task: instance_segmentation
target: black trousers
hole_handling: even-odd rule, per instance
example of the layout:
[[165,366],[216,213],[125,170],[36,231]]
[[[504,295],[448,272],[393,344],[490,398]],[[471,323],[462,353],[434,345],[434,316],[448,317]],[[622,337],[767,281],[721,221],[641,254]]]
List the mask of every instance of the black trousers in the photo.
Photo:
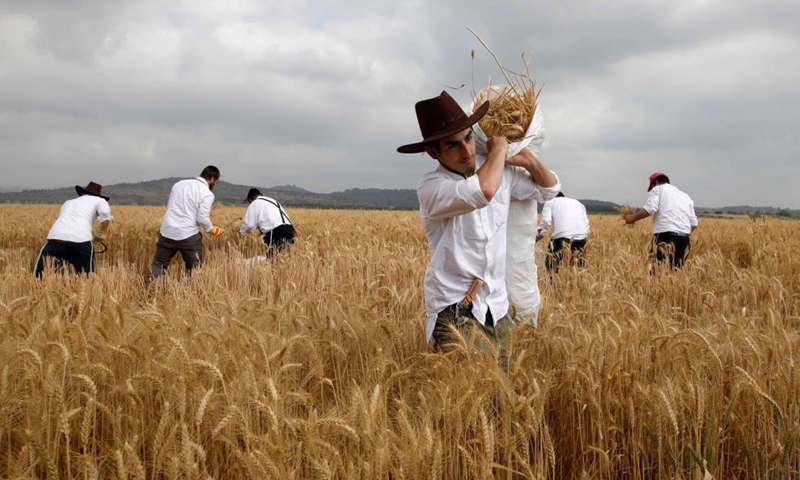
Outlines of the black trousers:
[[651,260],[660,263],[668,261],[673,269],[681,269],[690,251],[690,238],[688,234],[672,232],[663,232],[654,235],[650,256]]
[[277,252],[283,251],[286,247],[295,243],[296,231],[292,224],[285,224],[277,227],[263,235],[263,240],[267,248],[266,256],[270,258]]
[[151,267],[151,272],[152,280],[160,277],[168,266],[175,255],[180,252],[184,262],[187,273],[191,274],[192,269],[203,263],[205,256],[205,250],[203,245],[201,232],[182,240],[175,240],[159,235],[156,251]]
[[545,263],[547,271],[551,271],[557,273],[560,265],[563,259],[566,248],[570,250],[569,264],[581,267],[585,266],[585,260],[584,256],[586,244],[586,239],[577,240],[573,240],[569,238],[557,238],[550,241],[550,253],[547,257]]
[[94,272],[94,253],[92,241],[84,242],[73,242],[57,240],[48,240],[42,249],[38,258],[34,271],[35,277],[41,277],[43,272],[46,258],[53,258],[57,270],[63,269],[65,264],[72,265],[78,274]]

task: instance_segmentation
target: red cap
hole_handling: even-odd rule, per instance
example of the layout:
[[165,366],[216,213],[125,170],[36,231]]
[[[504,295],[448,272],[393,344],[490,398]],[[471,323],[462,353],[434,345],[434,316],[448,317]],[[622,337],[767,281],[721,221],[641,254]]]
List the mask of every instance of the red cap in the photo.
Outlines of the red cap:
[[665,175],[661,172],[655,172],[649,176],[649,178],[650,184],[648,188],[648,193],[653,187],[653,181],[660,176]]

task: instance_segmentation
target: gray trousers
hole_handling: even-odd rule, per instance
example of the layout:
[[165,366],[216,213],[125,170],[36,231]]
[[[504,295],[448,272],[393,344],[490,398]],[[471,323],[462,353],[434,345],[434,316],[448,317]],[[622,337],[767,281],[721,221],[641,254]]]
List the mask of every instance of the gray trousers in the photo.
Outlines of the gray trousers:
[[192,269],[203,263],[205,256],[205,252],[201,232],[182,240],[174,240],[160,235],[157,244],[156,252],[154,256],[151,268],[151,273],[152,279],[156,279],[162,275],[175,255],[180,252],[184,262],[187,273],[191,274]]
[[496,351],[502,368],[507,371],[509,365],[508,348],[510,333],[514,326],[506,315],[500,319],[483,325],[475,319],[471,312],[461,312],[455,304],[439,312],[432,336],[434,351],[445,353],[454,350],[462,341],[466,343],[467,348],[473,351],[473,361],[475,358],[475,354],[480,351],[492,356]]

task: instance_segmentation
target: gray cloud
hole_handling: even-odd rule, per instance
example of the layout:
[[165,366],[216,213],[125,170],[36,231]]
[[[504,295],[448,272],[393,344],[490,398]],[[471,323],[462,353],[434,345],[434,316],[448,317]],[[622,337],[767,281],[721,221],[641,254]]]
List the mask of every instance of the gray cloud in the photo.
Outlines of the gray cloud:
[[[558,173],[571,195],[637,204],[644,200],[643,180],[654,170],[669,170],[674,182],[688,191],[699,205],[762,203],[800,208],[796,184],[800,122],[793,115],[800,103],[800,29],[800,5],[788,1],[747,2],[631,1],[539,3],[519,0],[374,3],[365,1],[231,2],[91,1],[61,2],[9,0],[0,17],[0,156],[16,166],[0,181],[0,186],[61,186],[93,179],[106,184],[192,174],[205,163],[217,163],[229,181],[265,185],[290,183],[321,192],[354,187],[413,188],[421,175],[435,165],[428,157],[395,154],[396,146],[419,139],[412,104],[437,94],[445,85],[502,80],[494,61],[465,27],[473,27],[511,69],[521,69],[520,54],[533,53],[531,72],[544,89],[540,99],[549,132],[542,158]],[[468,89],[452,92],[466,106],[470,101]]]

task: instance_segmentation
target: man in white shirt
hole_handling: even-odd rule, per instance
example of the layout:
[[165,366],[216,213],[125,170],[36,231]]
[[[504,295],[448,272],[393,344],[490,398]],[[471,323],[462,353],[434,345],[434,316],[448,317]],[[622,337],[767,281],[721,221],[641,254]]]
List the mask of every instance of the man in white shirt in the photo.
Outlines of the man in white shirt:
[[575,199],[566,197],[560,191],[555,198],[545,203],[542,210],[542,216],[539,228],[539,237],[544,236],[552,225],[553,229],[550,242],[550,252],[545,263],[548,271],[557,272],[563,259],[565,249],[570,249],[570,265],[584,266],[584,254],[586,246],[586,240],[590,230],[589,221],[584,204]]
[[670,184],[668,176],[660,172],[655,172],[649,178],[649,196],[643,208],[634,213],[625,216],[626,223],[630,225],[649,216],[653,215],[653,229],[654,237],[650,255],[651,259],[659,264],[668,259],[673,269],[680,269],[689,253],[690,247],[690,234],[699,226],[692,199],[686,194]]
[[509,203],[512,199],[546,201],[554,197],[561,187],[557,178],[528,148],[513,157],[507,157],[508,143],[504,137],[490,137],[487,142],[487,156],[477,155],[472,128],[488,111],[489,101],[484,103],[469,117],[449,94],[442,92],[440,96],[418,102],[415,109],[423,141],[397,148],[400,153],[425,152],[439,163],[438,168],[422,177],[417,189],[422,223],[433,256],[426,270],[424,288],[427,315],[426,340],[438,351],[450,350],[464,339],[474,347],[487,352],[497,349],[503,366],[507,361],[506,347],[509,332],[513,325],[508,316],[509,304],[505,281],[506,237]]
[[210,214],[215,197],[212,191],[221,176],[216,166],[207,166],[198,177],[182,180],[176,183],[171,190],[166,212],[163,218],[156,250],[151,267],[151,279],[156,279],[162,275],[176,253],[180,252],[183,259],[187,273],[191,274],[192,269],[204,262],[205,252],[200,228],[214,236],[222,235],[223,231],[220,227],[214,227],[210,219]]
[[263,196],[259,190],[251,187],[245,200],[249,205],[242,220],[242,225],[240,229],[240,234],[244,234],[252,230],[257,230],[262,236],[267,249],[266,257],[271,258],[275,252],[279,252],[288,246],[294,244],[296,232],[294,227],[287,214],[279,202],[269,197]]
[[[108,229],[112,216],[108,201],[109,197],[102,195],[102,186],[91,181],[86,187],[74,186],[79,197],[67,201],[62,205],[59,216],[49,231],[46,244],[40,252],[34,271],[35,276],[41,277],[45,266],[45,258],[52,258],[57,269],[62,269],[65,263],[72,265],[78,274],[95,272],[93,242],[94,237],[103,238]],[[96,220],[100,222],[98,233],[93,234],[93,225]]]

